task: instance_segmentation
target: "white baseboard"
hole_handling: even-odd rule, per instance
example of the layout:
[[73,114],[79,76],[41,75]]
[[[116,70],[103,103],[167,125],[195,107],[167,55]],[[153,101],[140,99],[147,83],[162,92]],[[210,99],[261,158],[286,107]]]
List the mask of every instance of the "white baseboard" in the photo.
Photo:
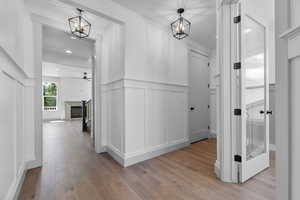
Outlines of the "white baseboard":
[[37,160],[32,160],[34,161],[28,161],[26,166],[27,168],[27,170],[36,168],[41,167],[42,167],[42,163]]
[[269,150],[272,151],[276,151],[276,147],[275,144],[269,144]]
[[218,160],[216,160],[214,165],[214,169],[216,176],[220,179],[221,178],[220,175],[220,164]]
[[110,154],[112,156],[114,160],[118,162],[121,166],[124,166],[124,156],[121,155],[112,148],[108,146],[107,149],[108,154]]
[[9,190],[5,198],[5,200],[17,200],[19,196],[21,189],[25,179],[25,177],[27,170],[27,163],[24,163],[21,168],[21,171],[19,176],[17,177],[16,178],[9,189]]
[[185,140],[178,143],[176,143],[169,145],[165,145],[161,147],[154,150],[150,150],[147,152],[142,152],[138,154],[135,154],[131,156],[125,157],[127,156],[122,155],[111,148],[109,147],[107,148],[108,152],[118,163],[124,167],[127,167],[146,160],[156,157],[169,152],[174,151],[178,149],[182,148],[189,145],[190,144],[188,140]]
[[186,140],[184,141],[179,143],[173,144],[157,149],[147,152],[141,153],[140,155],[136,155],[125,159],[124,166],[125,167],[127,167],[134,164],[150,159],[161,155],[169,152],[177,150],[189,145],[190,144],[188,140]]
[[190,136],[190,143],[196,142],[201,140],[206,139],[209,137],[209,130],[207,129],[203,130],[198,131],[200,132],[195,133],[191,133]]
[[217,132],[214,130],[210,130],[209,137],[210,138],[217,138]]
[[108,148],[105,146],[101,147],[99,149],[95,149],[95,152],[99,154],[101,153],[108,152]]

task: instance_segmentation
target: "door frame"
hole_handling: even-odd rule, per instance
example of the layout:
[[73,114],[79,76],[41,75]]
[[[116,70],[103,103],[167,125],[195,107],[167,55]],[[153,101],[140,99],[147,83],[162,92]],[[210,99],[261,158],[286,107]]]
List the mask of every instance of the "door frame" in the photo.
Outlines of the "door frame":
[[220,87],[219,102],[223,102],[220,104],[219,111],[220,115],[218,120],[220,125],[219,132],[219,139],[218,143],[220,151],[220,179],[225,182],[231,182],[238,183],[237,172],[237,168],[233,158],[237,150],[236,145],[237,145],[235,135],[236,122],[233,119],[233,110],[235,107],[235,103],[232,97],[234,94],[232,77],[234,72],[233,71],[233,63],[236,62],[235,52],[235,43],[233,39],[234,35],[233,17],[237,14],[236,4],[240,2],[239,0],[218,0],[217,5],[217,63],[220,67]]
[[[35,129],[35,140],[34,144],[35,152],[35,160],[31,161],[28,165],[28,169],[42,167],[43,163],[43,123],[42,116],[43,118],[42,96],[42,26],[46,25],[52,27],[65,31],[65,22],[58,21],[54,18],[50,18],[47,16],[43,16],[42,11],[38,13],[30,12],[30,14],[33,30],[32,34],[33,38],[33,56],[32,54],[34,69],[34,97],[35,107],[34,111]],[[102,37],[101,32],[104,31],[100,29],[96,29],[97,33],[94,37],[95,42],[94,44],[95,52],[94,54],[98,53],[96,57],[94,57],[95,60],[93,68],[93,81],[92,85],[93,111],[93,128],[95,144],[94,149],[96,153],[106,152],[106,144],[104,140],[107,137],[103,134],[106,134],[102,129],[101,123],[103,122],[102,107],[103,107],[102,98],[102,87],[101,72],[102,67],[101,63],[102,47]],[[105,15],[94,10],[86,9],[88,11],[101,18],[107,15]],[[113,18],[107,16],[106,18],[112,22],[120,24],[119,20],[113,20]],[[73,4],[65,3],[75,7],[85,7],[78,4]]]
[[[289,133],[289,70],[288,43],[287,36],[290,33],[282,34],[289,29],[289,10],[291,9],[288,1],[275,0],[275,37],[276,61],[275,65],[276,71],[276,129],[276,194],[277,199],[283,199],[290,200],[290,175],[290,136],[281,133]],[[227,24],[231,19],[230,14],[231,16],[230,6],[238,2],[238,0],[217,0],[217,63],[221,68],[221,88],[219,101],[230,107],[232,106],[228,102],[228,97],[224,96],[224,92],[231,93],[231,88],[227,85],[230,84],[230,77],[227,72],[231,67],[228,57],[230,58],[230,54],[226,50],[231,49],[230,38],[230,25]],[[224,181],[235,182],[230,176],[232,175],[231,164],[227,162],[232,160],[230,151],[229,150],[232,142],[224,138],[231,137],[230,126],[224,126],[224,122],[228,122],[224,119],[224,115],[229,116],[231,112],[220,106],[220,130],[219,132],[220,136],[219,143],[221,152],[220,167],[221,179]]]

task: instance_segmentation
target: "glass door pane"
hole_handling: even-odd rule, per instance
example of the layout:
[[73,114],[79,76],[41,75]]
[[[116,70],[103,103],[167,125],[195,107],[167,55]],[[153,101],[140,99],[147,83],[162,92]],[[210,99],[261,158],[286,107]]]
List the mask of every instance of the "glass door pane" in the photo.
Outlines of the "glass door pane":
[[242,31],[244,39],[244,44],[247,48],[245,49],[244,56],[245,77],[244,84],[245,93],[244,93],[246,112],[246,152],[247,160],[250,160],[262,154],[266,153],[266,126],[265,119],[266,121],[265,108],[265,63],[265,27],[251,18],[245,15],[244,27]]

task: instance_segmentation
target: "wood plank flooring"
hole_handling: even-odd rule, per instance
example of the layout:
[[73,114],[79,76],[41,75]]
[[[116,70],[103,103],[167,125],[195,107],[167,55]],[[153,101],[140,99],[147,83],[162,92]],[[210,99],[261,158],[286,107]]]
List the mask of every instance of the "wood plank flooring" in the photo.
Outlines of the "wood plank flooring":
[[80,122],[53,123],[44,123],[44,164],[43,168],[35,169],[28,171],[19,199],[24,200],[34,199],[35,200],[275,200],[275,178],[274,162],[272,162],[272,167],[253,178],[243,185],[224,183],[220,181],[215,177],[214,170],[214,163],[216,155],[216,143],[214,139],[210,139],[193,144],[190,146],[135,165],[127,168],[123,168],[116,163],[108,154],[97,154],[93,151],[89,136],[87,134],[80,132]]

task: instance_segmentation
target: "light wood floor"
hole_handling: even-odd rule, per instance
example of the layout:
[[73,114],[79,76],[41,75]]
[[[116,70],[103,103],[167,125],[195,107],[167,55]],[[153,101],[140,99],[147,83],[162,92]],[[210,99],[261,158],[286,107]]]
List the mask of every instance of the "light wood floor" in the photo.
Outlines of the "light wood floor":
[[65,123],[44,123],[44,164],[43,168],[28,171],[19,199],[24,200],[30,199],[49,200],[61,200],[65,199],[84,200],[139,200],[143,199],[148,200],[190,200],[275,200],[275,191],[274,166],[255,177],[243,185],[224,183],[220,181],[215,177],[214,170],[214,163],[216,155],[216,147],[215,140],[211,139],[199,142],[185,148],[135,165],[127,168],[122,168],[107,154],[95,154],[91,146],[89,136],[80,132],[80,122],[67,122]]

